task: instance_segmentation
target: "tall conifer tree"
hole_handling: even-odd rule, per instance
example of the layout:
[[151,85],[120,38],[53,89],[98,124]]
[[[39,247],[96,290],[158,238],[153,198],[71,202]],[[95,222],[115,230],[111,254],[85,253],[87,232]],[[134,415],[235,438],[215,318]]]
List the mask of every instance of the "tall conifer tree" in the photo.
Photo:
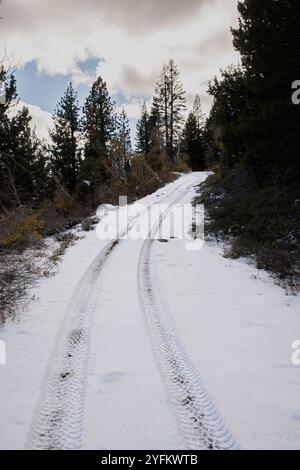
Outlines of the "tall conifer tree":
[[203,170],[206,166],[205,159],[204,136],[203,138],[204,131],[205,119],[203,113],[202,113],[200,97],[196,95],[192,111],[189,114],[183,133],[182,140],[181,150],[188,155],[190,164],[193,170]]
[[93,84],[91,90],[84,107],[84,127],[86,140],[85,155],[86,158],[92,157],[96,159],[103,159],[107,158],[113,137],[114,137],[116,129],[116,119],[114,105],[109,95],[106,83],[100,76]]
[[146,105],[145,101],[144,103],[141,112],[141,116],[137,124],[137,128],[136,147],[137,151],[146,155],[149,153],[150,147],[151,132],[150,131],[150,123],[148,111]]
[[160,78],[156,86],[154,100],[158,109],[160,118],[160,125],[163,127],[165,147],[168,154],[172,159],[175,159],[178,148],[179,139],[183,121],[183,112],[185,108],[185,92],[180,81],[180,75],[177,67],[173,59],[171,59],[168,64],[163,67]]
[[53,144],[51,146],[51,161],[53,173],[61,178],[62,183],[73,193],[76,186],[78,171],[81,159],[80,140],[80,133],[81,129],[80,120],[80,111],[77,94],[70,82],[63,97],[59,103],[54,114],[54,128],[50,133]]

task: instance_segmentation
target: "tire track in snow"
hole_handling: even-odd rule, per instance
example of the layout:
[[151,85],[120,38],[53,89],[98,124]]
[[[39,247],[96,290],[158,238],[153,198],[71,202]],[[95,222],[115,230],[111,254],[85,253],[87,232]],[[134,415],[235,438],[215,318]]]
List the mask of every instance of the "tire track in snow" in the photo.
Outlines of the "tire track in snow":
[[55,347],[51,357],[45,381],[33,420],[26,448],[31,449],[79,449],[81,445],[82,427],[86,382],[87,364],[89,345],[90,330],[100,288],[101,278],[100,274],[107,258],[119,241],[113,240],[101,251],[88,268],[82,277],[71,300],[59,332]]
[[[161,215],[159,220],[149,233],[149,237],[144,243],[140,255],[138,273],[138,288],[147,331],[151,341],[154,353],[169,399],[172,408],[177,419],[180,431],[188,448],[194,450],[236,450],[240,447],[225,425],[224,421],[206,390],[199,374],[192,364],[184,346],[177,335],[175,324],[167,312],[167,307],[164,302],[155,268],[154,260],[151,251],[155,235],[161,226],[164,218],[170,211],[171,207]],[[187,193],[189,189],[185,190],[173,201],[173,205],[177,204]]]
[[[62,322],[50,361],[41,393],[34,415],[26,445],[26,449],[39,449],[44,450],[57,449],[61,450],[80,449],[82,445],[83,418],[86,389],[87,367],[91,327],[96,306],[100,293],[102,269],[113,250],[119,243],[122,236],[133,227],[138,218],[148,211],[148,207],[129,222],[126,228],[114,239],[109,242],[94,259],[81,278],[72,297]],[[178,189],[176,188],[161,199],[169,199]]]

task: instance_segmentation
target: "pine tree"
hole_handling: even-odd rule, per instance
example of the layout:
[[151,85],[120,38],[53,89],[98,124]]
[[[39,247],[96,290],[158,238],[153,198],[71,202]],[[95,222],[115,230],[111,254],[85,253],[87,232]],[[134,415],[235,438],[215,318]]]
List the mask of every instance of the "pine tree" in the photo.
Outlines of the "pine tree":
[[31,127],[32,118],[27,107],[23,107],[17,114],[11,115],[12,105],[17,103],[17,90],[15,76],[0,66],[0,79],[4,84],[5,96],[5,100],[1,100],[0,107],[0,209],[20,206],[24,204],[35,205],[47,194],[49,188],[48,171],[46,159],[46,152],[44,147],[36,136]]
[[194,171],[200,170],[204,170],[206,167],[205,157],[204,138],[204,131],[205,119],[203,113],[202,113],[200,97],[196,95],[193,107],[193,110],[189,114],[183,133],[182,140],[181,151],[187,154],[189,158],[190,165]]
[[248,118],[250,111],[250,102],[251,94],[246,82],[245,72],[242,68],[230,66],[222,71],[220,80],[216,78],[209,86],[209,92],[214,98],[213,105],[207,123],[206,130],[207,140],[209,144],[209,161],[219,163],[229,168],[234,168],[241,163],[245,155],[245,141],[242,134],[243,124]]
[[9,129],[10,125],[9,112],[12,104],[17,101],[17,93],[16,80],[13,74],[9,74],[5,68],[0,65],[0,81],[3,85],[2,89],[3,97],[0,102],[0,152],[7,152],[10,147],[10,142]]
[[296,181],[300,176],[298,157],[300,150],[299,136],[300,130],[300,107],[292,104],[291,97],[291,86],[299,69],[300,39],[300,2],[295,0],[245,0],[238,4],[240,16],[238,29],[233,29],[234,46],[241,53],[247,85],[251,94],[251,100],[249,104],[250,113],[243,119],[242,135],[246,148],[244,161],[255,174],[256,178],[262,181],[266,177],[281,173]]
[[124,109],[117,118],[116,125],[116,136],[113,142],[113,152],[111,152],[111,159],[118,159],[117,165],[121,174],[123,174],[125,178],[130,170],[131,141],[131,134],[129,122],[127,115]]
[[177,67],[173,59],[171,59],[168,64],[163,67],[160,78],[156,86],[155,95],[155,99],[159,112],[160,119],[164,132],[165,147],[168,154],[172,159],[175,159],[178,144],[183,121],[183,112],[185,108],[185,92],[180,81],[180,75]]
[[199,95],[197,94],[194,101],[192,112],[195,117],[196,121],[197,129],[199,132],[204,129],[205,123],[205,117],[202,110],[201,100]]
[[151,142],[151,127],[150,120],[146,104],[144,101],[141,112],[141,116],[137,124],[136,150],[140,153],[146,155],[149,153]]
[[81,161],[80,138],[81,125],[80,124],[80,110],[78,102],[77,94],[70,82],[63,97],[59,103],[54,114],[54,128],[50,133],[53,144],[51,146],[51,162],[54,175],[56,175],[60,178],[63,185],[72,193],[75,191],[79,166]]
[[47,167],[44,147],[31,128],[31,118],[28,108],[23,107],[18,113],[9,120],[6,137],[9,143],[4,152],[0,151],[3,183],[5,189],[2,198],[2,206],[18,206],[26,204],[35,205],[47,194],[49,184]]
[[109,95],[105,81],[100,77],[93,83],[91,91],[86,101],[84,108],[84,127],[86,140],[85,153],[85,158],[106,159],[108,156],[112,138],[114,137],[116,129],[116,120],[114,108],[114,104]]
[[116,137],[120,142],[122,147],[122,151],[124,156],[124,160],[127,160],[129,158],[131,151],[131,134],[129,122],[127,115],[124,109],[124,107],[117,119]]
[[222,194],[210,212],[212,221],[211,228],[215,232],[237,237],[232,249],[232,255],[239,256],[253,254],[259,267],[274,273],[281,285],[289,286],[292,291],[299,285],[299,262],[300,258],[299,241],[300,228],[299,191],[300,171],[299,159],[300,149],[300,107],[292,103],[292,85],[299,71],[300,39],[300,2],[296,0],[245,0],[238,3],[240,16],[238,28],[233,29],[234,45],[241,55],[242,67],[238,69],[231,68],[223,71],[222,80],[216,80],[210,87],[210,93],[215,97],[208,124],[208,129],[215,153],[221,164],[215,180],[210,182],[210,194]]
[[156,96],[154,96],[149,117],[149,124],[150,142],[150,146],[149,151],[160,153],[164,151],[164,139],[163,132],[161,124],[162,122],[160,108],[158,100]]
[[0,81],[2,85],[3,90],[2,91],[4,99],[0,101],[0,120],[2,115],[7,112],[12,103],[16,101],[17,97],[17,88],[16,81],[15,77],[13,73],[9,73],[4,67],[0,65]]

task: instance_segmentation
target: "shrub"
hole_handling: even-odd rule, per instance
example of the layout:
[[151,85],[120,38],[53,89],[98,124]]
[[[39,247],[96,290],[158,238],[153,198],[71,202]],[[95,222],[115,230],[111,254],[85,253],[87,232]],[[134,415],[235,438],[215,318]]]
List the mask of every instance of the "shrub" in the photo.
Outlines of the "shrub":
[[3,324],[7,318],[15,313],[20,303],[26,295],[28,289],[34,285],[40,273],[40,272],[36,265],[34,256],[30,255],[26,256],[18,254],[9,254],[0,253],[0,320]]
[[95,225],[98,223],[99,219],[96,217],[90,217],[85,219],[84,219],[81,224],[83,230],[85,231],[89,231],[93,230]]
[[131,161],[131,171],[129,181],[130,188],[129,189],[131,197],[136,198],[143,197],[154,192],[155,191],[165,184],[176,179],[176,177],[170,167],[171,163],[165,159],[168,158],[164,155],[159,158],[160,164],[159,168],[154,167],[149,163],[152,161],[150,157],[140,154],[136,154]]
[[72,232],[70,231],[66,232],[64,232],[56,234],[54,237],[58,242],[63,243],[68,246],[71,246],[75,244],[75,242],[80,238]]
[[0,214],[0,250],[23,250],[42,240],[42,236],[41,232],[43,228],[43,223],[38,214],[25,207],[21,207],[11,211],[9,214]]
[[81,238],[71,232],[66,232],[62,233],[56,234],[54,238],[60,243],[59,247],[55,249],[49,258],[50,262],[57,264],[61,261],[62,256],[65,254],[67,249],[71,246],[72,246]]
[[227,238],[231,243],[231,248],[226,255],[236,258],[243,256],[251,256],[255,258],[258,268],[264,269],[273,275],[277,283],[294,293],[299,290],[300,268],[300,215],[299,188],[291,186],[288,188],[278,182],[270,181],[263,188],[256,184],[252,176],[241,168],[233,170],[224,170],[219,168],[217,173],[209,177],[201,188],[201,194],[197,201],[205,204],[207,218],[206,231],[218,237]]
[[185,160],[180,160],[176,163],[174,171],[176,171],[180,173],[186,173],[190,171],[192,171],[191,170],[188,164]]

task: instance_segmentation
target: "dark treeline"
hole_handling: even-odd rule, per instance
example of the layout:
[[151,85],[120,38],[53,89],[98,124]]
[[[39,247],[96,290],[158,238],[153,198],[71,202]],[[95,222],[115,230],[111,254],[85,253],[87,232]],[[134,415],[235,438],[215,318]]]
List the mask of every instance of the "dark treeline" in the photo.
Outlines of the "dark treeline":
[[[3,65],[0,69],[0,80],[4,83],[5,101],[0,106],[0,213],[8,214],[25,207],[36,212],[38,220],[34,231],[43,224],[45,232],[59,229],[63,218],[67,224],[74,224],[102,202],[116,203],[120,194],[125,194],[131,199],[147,194],[174,177],[173,171],[184,171],[190,168],[204,168],[204,146],[203,142],[204,126],[199,98],[196,97],[194,108],[185,124],[186,101],[177,66],[171,59],[163,68],[155,89],[152,106],[149,111],[143,106],[138,124],[135,149],[132,148],[130,124],[124,109],[119,113],[108,91],[107,85],[100,76],[93,84],[82,109],[79,105],[77,93],[71,82],[55,110],[49,142],[41,142],[32,130],[30,113],[26,107],[13,115],[11,111],[18,101],[16,81],[13,72],[8,72]],[[0,244],[8,243],[19,235],[12,232],[9,237],[0,237]],[[24,227],[18,223],[18,229],[22,231]],[[55,219],[60,223],[55,227]]]
[[296,291],[299,287],[300,257],[300,107],[292,103],[292,83],[299,79],[300,39],[300,2],[296,0],[245,0],[238,5],[240,15],[239,26],[232,30],[234,47],[241,53],[241,66],[225,69],[220,80],[216,79],[210,85],[209,92],[214,98],[213,106],[206,127],[206,155],[215,172],[205,186],[202,200],[206,202],[211,221],[209,227],[212,232],[233,238],[231,256],[255,255],[258,265],[276,274],[276,278]]
[[12,118],[10,112],[17,102],[17,85],[13,73],[7,72],[3,66],[0,70],[0,80],[4,81],[6,100],[0,107],[0,152],[1,178],[0,207],[1,211],[23,204],[34,206],[43,200],[53,196],[55,190],[60,189],[72,196],[93,206],[99,202],[96,193],[102,190],[114,191],[110,184],[116,180],[123,183],[129,182],[131,172],[137,160],[150,179],[163,168],[173,170],[183,161],[195,168],[204,168],[204,147],[203,143],[204,125],[199,96],[196,97],[194,107],[184,127],[185,95],[180,79],[179,72],[172,59],[163,69],[155,90],[152,107],[149,112],[144,104],[141,113],[141,117],[137,125],[136,150],[132,149],[129,121],[123,109],[119,115],[108,91],[107,86],[101,77],[94,82],[83,108],[79,106],[77,93],[71,82],[53,114],[54,127],[50,132],[50,143],[42,143],[31,129],[30,125],[31,117],[26,106]]

